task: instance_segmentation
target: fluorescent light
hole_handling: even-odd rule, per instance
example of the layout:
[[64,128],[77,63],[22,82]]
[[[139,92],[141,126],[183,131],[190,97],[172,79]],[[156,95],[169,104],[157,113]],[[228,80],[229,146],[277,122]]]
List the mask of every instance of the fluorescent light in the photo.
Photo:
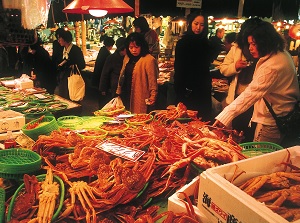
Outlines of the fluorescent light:
[[98,17],[102,17],[106,15],[108,12],[107,10],[100,10],[94,9],[90,9],[89,12],[92,16]]

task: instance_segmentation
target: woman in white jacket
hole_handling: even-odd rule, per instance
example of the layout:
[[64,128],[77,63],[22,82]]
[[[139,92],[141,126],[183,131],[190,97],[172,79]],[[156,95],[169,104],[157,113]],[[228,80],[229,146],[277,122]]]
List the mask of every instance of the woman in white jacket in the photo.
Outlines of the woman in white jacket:
[[251,121],[257,123],[254,137],[254,141],[265,141],[280,144],[285,136],[279,130],[263,99],[264,98],[270,103],[274,111],[277,116],[286,116],[293,108],[300,96],[299,91],[299,84],[297,78],[296,69],[290,54],[285,49],[285,43],[283,38],[275,29],[271,23],[262,21],[254,28],[248,30],[247,38],[251,55],[255,58],[259,59],[254,72],[253,79],[243,92],[220,113],[216,118],[214,126],[223,127],[229,126],[232,120],[237,116],[245,111],[254,104],[254,109]]
[[[254,70],[258,59],[252,57],[249,50],[246,35],[247,30],[263,20],[257,18],[252,18],[247,20],[242,24],[241,29],[237,36],[236,41],[232,46],[230,50],[224,59],[223,63],[220,66],[220,73],[226,77],[232,77],[229,88],[227,96],[224,103],[222,103],[224,107],[231,103],[236,98],[242,93],[251,81],[253,76]],[[255,125],[248,126],[253,112],[253,105],[249,109],[238,116],[232,121],[232,128],[239,131],[243,131],[244,134],[244,138],[242,142],[247,142],[252,141],[254,134],[255,129]]]

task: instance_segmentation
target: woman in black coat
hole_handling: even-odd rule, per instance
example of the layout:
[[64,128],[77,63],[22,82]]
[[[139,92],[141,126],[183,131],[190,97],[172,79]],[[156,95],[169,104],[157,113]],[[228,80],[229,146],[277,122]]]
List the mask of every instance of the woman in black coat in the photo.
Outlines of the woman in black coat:
[[55,70],[55,66],[53,66],[53,63],[48,52],[42,46],[40,41],[39,41],[33,45],[30,46],[31,50],[31,55],[30,66],[34,69],[34,73],[38,79],[34,80],[39,82],[41,87],[46,89],[48,93],[53,94],[57,84],[57,80]]
[[213,59],[212,54],[212,47],[207,39],[208,27],[207,18],[203,15],[194,13],[188,16],[188,26],[187,31],[179,41],[177,42],[175,50],[175,62],[174,66],[175,70],[174,79],[174,85],[176,96],[176,103],[182,102],[190,110],[198,111],[198,117],[201,117],[205,121],[212,121],[212,109],[211,90],[212,86],[211,84],[212,80],[209,69],[211,63]]
[[85,62],[84,58],[83,53],[79,47],[75,45],[72,44],[72,39],[73,39],[72,35],[70,31],[65,31],[60,34],[58,41],[64,48],[62,57],[61,62],[58,66],[59,71],[60,69],[59,80],[59,95],[67,99],[70,99],[69,95],[68,86],[68,78],[70,75],[71,69],[71,65],[75,65],[76,64],[79,70],[81,70],[85,68]]

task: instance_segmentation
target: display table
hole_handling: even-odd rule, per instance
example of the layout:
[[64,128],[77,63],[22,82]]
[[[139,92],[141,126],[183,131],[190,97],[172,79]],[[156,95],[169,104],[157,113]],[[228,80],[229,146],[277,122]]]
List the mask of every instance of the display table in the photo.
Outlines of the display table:
[[81,114],[82,106],[79,104],[69,100],[57,95],[54,95],[54,100],[57,100],[62,102],[68,104],[68,108],[64,110],[60,110],[58,111],[52,112],[55,117],[57,118],[62,116],[77,115],[77,116]]

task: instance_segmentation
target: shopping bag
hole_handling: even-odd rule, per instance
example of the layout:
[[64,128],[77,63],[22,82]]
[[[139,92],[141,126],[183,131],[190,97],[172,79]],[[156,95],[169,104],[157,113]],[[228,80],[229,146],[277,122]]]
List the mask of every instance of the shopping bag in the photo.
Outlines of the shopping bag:
[[125,110],[125,107],[120,97],[116,97],[111,100],[101,109],[93,113],[96,115],[111,116],[115,116],[113,115],[119,114]]
[[116,97],[112,99],[100,110],[113,110],[117,109],[124,108],[124,105],[120,97]]
[[77,66],[78,65],[72,65],[70,75],[68,78],[68,84],[69,96],[72,101],[82,101],[85,95],[85,83],[79,70]]

